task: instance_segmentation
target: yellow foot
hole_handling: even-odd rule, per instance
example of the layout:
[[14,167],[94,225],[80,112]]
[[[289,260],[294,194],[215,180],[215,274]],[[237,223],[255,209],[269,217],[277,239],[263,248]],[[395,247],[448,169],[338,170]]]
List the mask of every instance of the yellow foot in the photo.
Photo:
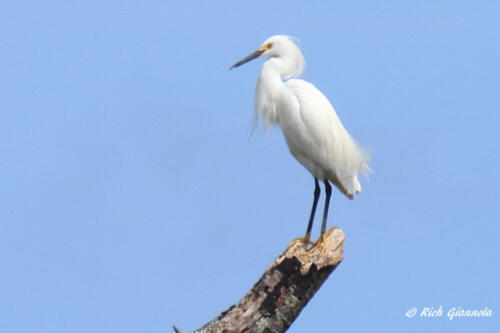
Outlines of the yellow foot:
[[286,246],[289,248],[293,246],[298,243],[306,243],[306,245],[310,245],[314,243],[310,241],[310,236],[311,235],[307,234],[305,236],[301,238],[297,238],[295,239]]
[[313,251],[318,248],[320,248],[321,249],[319,255],[321,255],[325,252],[326,248],[326,243],[325,241],[328,236],[335,228],[331,228],[319,237],[319,239],[313,244],[311,248],[306,251],[306,253],[309,253]]

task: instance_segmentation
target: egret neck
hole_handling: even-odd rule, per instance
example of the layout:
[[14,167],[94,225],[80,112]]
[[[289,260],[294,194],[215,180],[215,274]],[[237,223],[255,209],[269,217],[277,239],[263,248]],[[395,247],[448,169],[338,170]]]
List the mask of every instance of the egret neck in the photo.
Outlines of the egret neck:
[[261,113],[265,120],[266,126],[270,126],[278,121],[279,116],[276,111],[276,101],[278,93],[284,86],[283,79],[288,79],[301,74],[302,69],[298,62],[294,62],[284,57],[272,57],[265,61],[262,65],[256,89],[255,98],[255,103],[256,113]]

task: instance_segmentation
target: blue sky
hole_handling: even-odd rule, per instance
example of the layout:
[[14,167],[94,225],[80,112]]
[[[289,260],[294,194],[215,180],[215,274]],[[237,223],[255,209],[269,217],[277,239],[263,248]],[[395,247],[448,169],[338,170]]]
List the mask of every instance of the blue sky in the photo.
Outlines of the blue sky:
[[[230,72],[229,66],[259,46],[269,35],[284,34],[296,36],[308,63],[304,79],[311,81],[330,99],[347,129],[363,146],[373,151],[372,176],[362,180],[364,191],[351,202],[335,190],[328,224],[340,226],[346,234],[344,260],[295,322],[288,332],[498,332],[500,307],[500,210],[499,144],[500,104],[500,4],[493,1],[442,1],[415,3],[396,1],[346,1],[338,2],[256,1],[247,2],[87,1],[11,1],[0,4],[0,277],[0,332],[169,332],[173,323],[184,330],[196,329],[235,302],[251,287],[266,267],[290,240],[304,233],[312,199],[313,179],[289,154],[279,129],[251,132],[254,88],[261,60]],[[406,318],[407,309],[442,305],[445,311],[452,307],[493,309],[492,318]],[[320,228],[316,220],[314,237]]]

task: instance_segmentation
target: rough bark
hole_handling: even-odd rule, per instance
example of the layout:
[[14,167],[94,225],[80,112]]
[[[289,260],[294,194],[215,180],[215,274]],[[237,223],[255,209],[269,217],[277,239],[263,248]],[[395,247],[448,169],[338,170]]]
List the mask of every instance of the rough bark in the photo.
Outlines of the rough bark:
[[[305,243],[297,243],[285,250],[269,267],[249,292],[241,299],[239,303],[230,307],[214,319],[192,333],[234,333],[238,332],[253,333],[270,333],[285,332],[330,274],[342,261],[344,234],[339,228],[331,228],[326,235],[323,254],[320,247],[308,252]],[[174,327],[175,332],[180,333],[178,329]]]

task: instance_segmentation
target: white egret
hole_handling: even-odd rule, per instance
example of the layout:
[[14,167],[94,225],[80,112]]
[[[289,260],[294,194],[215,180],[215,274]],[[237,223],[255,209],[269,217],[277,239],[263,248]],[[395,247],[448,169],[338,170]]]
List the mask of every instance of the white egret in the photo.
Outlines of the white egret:
[[333,183],[343,194],[352,199],[355,194],[361,191],[361,186],[358,179],[358,173],[369,172],[367,155],[359,148],[341,123],[334,109],[326,97],[313,85],[303,80],[293,78],[301,75],[305,66],[305,60],[300,50],[293,40],[287,36],[278,35],[268,38],[257,50],[233,65],[231,69],[236,68],[256,58],[261,57],[267,58],[261,68],[255,93],[255,113],[264,118],[266,125],[279,124],[281,128],[291,154],[313,175],[315,186],[313,203],[305,236],[296,240],[309,243],[316,208],[320,194],[319,180],[324,182],[326,196],[320,237],[313,247],[322,246],[325,235],[329,204],[332,189],[329,182]]

